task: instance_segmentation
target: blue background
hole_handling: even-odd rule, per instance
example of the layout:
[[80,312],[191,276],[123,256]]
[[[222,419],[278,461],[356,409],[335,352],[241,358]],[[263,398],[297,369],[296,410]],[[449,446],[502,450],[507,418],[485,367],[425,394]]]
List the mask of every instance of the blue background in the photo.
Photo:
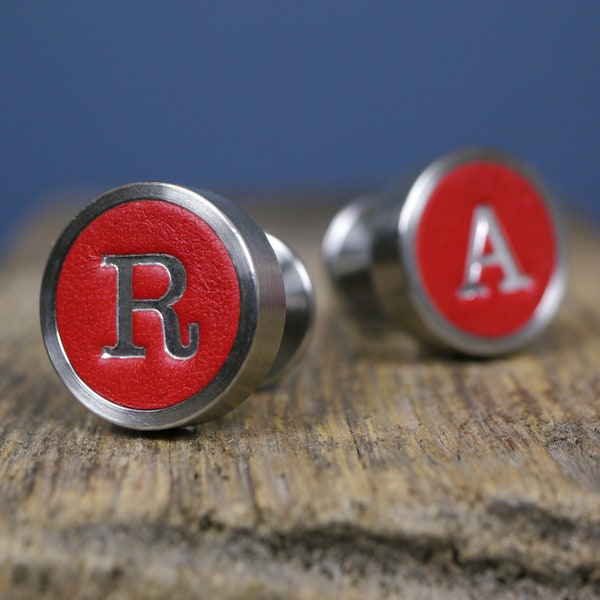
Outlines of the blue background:
[[134,2],[111,3],[20,1],[0,5],[0,241],[52,191],[78,187],[104,189],[135,180],[157,179],[214,189],[247,188],[265,189],[381,186],[395,177],[405,166],[461,146],[476,144],[494,145],[523,157],[574,203],[600,217],[600,2],[501,1],[495,2],[304,1]]

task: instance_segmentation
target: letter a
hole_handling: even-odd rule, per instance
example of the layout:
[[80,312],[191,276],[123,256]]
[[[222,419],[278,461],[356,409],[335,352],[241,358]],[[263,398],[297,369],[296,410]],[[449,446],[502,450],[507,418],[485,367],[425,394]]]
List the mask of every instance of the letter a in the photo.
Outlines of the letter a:
[[[532,278],[521,272],[499,223],[491,207],[484,205],[480,205],[474,211],[471,225],[463,283],[461,287],[456,291],[460,299],[470,300],[480,296],[486,296],[490,294],[489,288],[479,283],[484,267],[497,266],[503,271],[503,278],[499,285],[499,291],[505,294],[517,292],[528,288],[532,283]],[[488,239],[492,251],[485,253],[486,243]]]

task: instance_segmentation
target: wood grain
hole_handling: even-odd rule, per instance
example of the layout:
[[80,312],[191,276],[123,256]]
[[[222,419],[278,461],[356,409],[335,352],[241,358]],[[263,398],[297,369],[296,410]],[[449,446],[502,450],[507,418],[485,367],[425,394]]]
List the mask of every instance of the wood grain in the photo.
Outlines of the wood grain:
[[91,415],[72,398],[52,370],[40,340],[37,307],[41,270],[53,239],[69,217],[65,211],[44,216],[24,233],[5,261],[0,274],[0,594],[4,598],[590,598],[600,597],[600,279],[595,258],[600,251],[598,234],[578,224],[570,234],[571,277],[564,305],[551,327],[523,352],[497,360],[470,360],[432,353],[401,332],[357,326],[344,314],[324,275],[319,257],[320,240],[334,208],[331,200],[299,195],[292,204],[246,202],[249,209],[268,230],[292,244],[305,259],[315,283],[319,305],[317,328],[309,353],[297,370],[277,387],[255,394],[225,418],[194,428],[149,434],[121,430]]

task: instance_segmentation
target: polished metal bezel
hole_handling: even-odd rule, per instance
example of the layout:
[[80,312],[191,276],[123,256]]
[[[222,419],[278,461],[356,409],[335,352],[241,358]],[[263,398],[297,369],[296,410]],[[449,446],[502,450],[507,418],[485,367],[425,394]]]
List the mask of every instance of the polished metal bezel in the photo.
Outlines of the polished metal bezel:
[[[67,227],[52,249],[43,277],[40,298],[40,316],[42,332],[48,354],[57,372],[73,395],[92,412],[115,424],[139,430],[157,430],[206,421],[220,416],[235,407],[253,392],[269,370],[279,347],[284,327],[286,301],[281,270],[274,252],[261,228],[234,204],[210,192],[199,192],[171,184],[155,182],[131,183],[115,188],[101,195],[81,212]],[[212,228],[227,248],[237,274],[240,293],[240,321],[231,352],[219,372],[207,386],[186,400],[167,408],[144,410],[127,408],[109,401],[90,388],[75,372],[63,348],[57,326],[55,308],[56,290],[63,262],[75,240],[87,225],[109,209],[124,203],[146,199],[160,200],[178,205],[197,215]]]
[[[401,210],[398,225],[398,239],[399,255],[411,303],[429,330],[442,344],[472,355],[498,355],[517,349],[537,335],[555,315],[563,296],[566,283],[566,257],[564,237],[555,201],[551,193],[532,170],[513,157],[498,150],[474,148],[450,153],[431,163],[418,177],[410,189]],[[540,302],[527,324],[515,332],[506,336],[490,338],[467,333],[455,326],[442,315],[431,301],[421,278],[416,258],[416,237],[422,214],[432,194],[442,179],[451,171],[461,165],[475,161],[488,161],[505,165],[524,176],[538,192],[546,204],[554,230],[557,248],[556,266]]]

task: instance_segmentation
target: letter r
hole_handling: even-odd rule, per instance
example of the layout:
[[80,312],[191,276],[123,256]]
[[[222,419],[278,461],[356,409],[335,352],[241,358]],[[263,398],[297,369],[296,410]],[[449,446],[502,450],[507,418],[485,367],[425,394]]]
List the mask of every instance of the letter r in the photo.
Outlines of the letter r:
[[[102,258],[101,266],[115,268],[117,272],[116,299],[116,321],[117,341],[116,346],[104,346],[102,358],[122,358],[145,357],[147,348],[133,344],[133,311],[155,310],[161,318],[165,351],[173,357],[179,359],[187,359],[195,354],[199,345],[199,323],[188,323],[187,328],[190,342],[186,347],[181,340],[179,318],[173,306],[184,294],[187,281],[185,268],[181,262],[173,256],[165,254],[142,254],[138,255],[109,255]],[[162,297],[154,299],[133,299],[133,269],[134,265],[159,265],[167,271],[170,281],[169,287]]]

